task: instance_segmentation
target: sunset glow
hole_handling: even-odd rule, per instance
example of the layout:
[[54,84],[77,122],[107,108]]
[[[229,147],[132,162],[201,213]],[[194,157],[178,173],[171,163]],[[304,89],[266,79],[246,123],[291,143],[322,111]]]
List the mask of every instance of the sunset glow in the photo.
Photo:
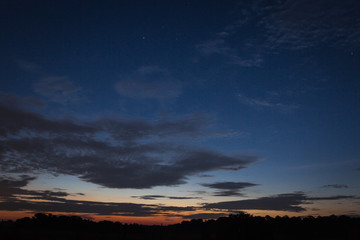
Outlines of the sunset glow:
[[256,216],[320,216],[337,215],[360,216],[360,2],[355,0],[283,1],[136,1],[5,1],[0,2],[1,15],[0,126],[0,220],[30,217],[37,213],[50,213],[58,215],[75,215],[85,219],[154,225],[167,225],[193,219],[215,219],[233,214],[246,213]]

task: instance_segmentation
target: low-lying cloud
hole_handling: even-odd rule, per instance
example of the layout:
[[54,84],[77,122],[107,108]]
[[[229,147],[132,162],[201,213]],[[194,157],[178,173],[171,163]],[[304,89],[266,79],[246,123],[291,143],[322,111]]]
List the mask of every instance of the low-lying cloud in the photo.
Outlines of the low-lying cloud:
[[[35,179],[34,177],[23,175],[19,179],[9,178],[0,178],[0,210],[13,211],[22,211],[24,210],[38,212],[54,212],[77,213],[90,213],[98,215],[140,216],[144,216],[167,215],[167,212],[171,212],[194,211],[195,207],[183,207],[143,204],[127,203],[105,202],[71,200],[68,200],[66,197],[72,194],[62,191],[54,191],[44,190],[46,191],[28,190],[24,189],[29,182]],[[35,200],[42,200],[40,202]]]
[[348,199],[352,199],[356,197],[352,196],[341,196],[319,197],[309,197],[301,192],[296,193],[282,194],[268,197],[263,197],[255,199],[250,199],[235,201],[229,201],[213,203],[207,203],[203,205],[203,208],[208,209],[224,210],[228,211],[245,210],[265,210],[282,211],[297,212],[301,212],[306,210],[303,206],[304,204],[308,204],[312,201],[335,200]]
[[201,135],[206,123],[202,116],[195,116],[185,119],[153,122],[142,120],[129,121],[113,119],[104,119],[92,122],[80,122],[64,120],[50,119],[38,114],[0,106],[0,113],[2,117],[0,121],[0,153],[1,161],[0,170],[4,172],[17,173],[35,173],[39,171],[46,171],[50,173],[74,175],[85,181],[112,188],[149,188],[157,186],[171,186],[185,183],[188,177],[210,171],[234,168],[241,169],[259,159],[255,156],[237,155],[229,155],[209,149],[202,149],[188,145],[182,145],[172,142],[165,142],[161,139],[178,136],[191,137]]
[[206,184],[202,184],[202,186],[203,186],[219,190],[214,193],[214,196],[241,196],[244,194],[240,191],[242,190],[249,187],[257,186],[258,184],[251,183],[247,182],[215,182],[217,183]]
[[[97,215],[139,216],[157,216],[161,215],[169,217],[181,217],[185,219],[202,218],[208,219],[221,217],[233,213],[237,213],[246,210],[267,210],[280,211],[301,212],[306,210],[304,206],[315,201],[329,201],[349,199],[358,199],[354,196],[344,196],[346,195],[312,197],[308,196],[301,192],[278,195],[253,199],[212,203],[208,203],[196,206],[167,206],[160,204],[142,204],[122,202],[108,202],[73,200],[68,200],[69,196],[83,195],[80,193],[70,193],[64,190],[59,191],[47,190],[30,190],[26,189],[27,185],[37,178],[27,175],[20,175],[18,178],[0,177],[0,210],[13,211],[51,212],[78,213],[89,213]],[[178,200],[185,199],[193,199],[193,197],[185,197],[157,195],[134,196],[146,200],[152,200],[165,198]]]
[[335,188],[339,189],[343,188],[347,188],[350,186],[343,184],[330,184],[322,186],[324,188]]

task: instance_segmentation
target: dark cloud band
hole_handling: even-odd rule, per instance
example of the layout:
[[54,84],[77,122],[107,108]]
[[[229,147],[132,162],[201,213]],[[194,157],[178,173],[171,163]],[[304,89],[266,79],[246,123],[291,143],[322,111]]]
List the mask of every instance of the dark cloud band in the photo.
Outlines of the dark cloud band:
[[[19,110],[15,110],[0,106],[0,137],[0,143],[1,171],[17,173],[45,170],[51,173],[57,173],[75,175],[86,181],[112,188],[150,188],[156,186],[167,186],[183,184],[189,176],[200,174],[207,171],[231,169],[243,169],[259,158],[255,156],[229,156],[219,152],[207,149],[200,149],[188,145],[182,146],[173,142],[164,143],[162,139],[166,139],[176,136],[188,136],[201,135],[206,121],[203,116],[198,115],[185,119],[170,121],[161,121],[154,123],[147,121],[125,121],[110,119],[104,119],[93,122],[79,122],[64,120],[52,120],[38,114]],[[148,139],[152,141],[143,142]]]

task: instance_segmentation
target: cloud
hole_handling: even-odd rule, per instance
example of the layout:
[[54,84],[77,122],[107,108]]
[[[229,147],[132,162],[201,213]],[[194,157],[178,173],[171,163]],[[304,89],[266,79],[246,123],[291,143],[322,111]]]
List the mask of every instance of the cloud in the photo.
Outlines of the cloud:
[[251,98],[246,96],[242,94],[238,94],[238,99],[239,99],[241,103],[254,107],[266,108],[270,108],[279,110],[283,111],[287,111],[299,108],[299,106],[297,105],[285,104],[278,102],[274,102],[270,100],[265,99]]
[[245,188],[256,186],[259,184],[257,184],[246,182],[216,182],[218,183],[206,184],[202,184],[202,186],[203,186],[215,189],[218,189],[222,191],[219,191],[215,192],[214,196],[240,196],[243,194],[239,191]]
[[168,100],[176,99],[182,92],[183,86],[181,82],[175,80],[169,75],[168,71],[159,67],[155,66],[142,66],[134,73],[126,77],[119,81],[115,85],[115,89],[119,95],[129,98],[136,99],[153,99],[161,101]]
[[155,200],[164,198],[169,199],[178,200],[195,199],[199,199],[199,197],[182,197],[172,196],[156,195],[144,195],[142,196],[132,196],[133,198],[137,198],[145,200]]
[[194,214],[187,215],[181,216],[185,219],[216,219],[221,217],[225,217],[229,215],[228,213],[198,213]]
[[261,55],[257,54],[253,55],[248,58],[238,57],[240,56],[235,55],[231,56],[231,63],[235,65],[237,65],[243,67],[260,67],[263,62],[263,59]]
[[85,97],[81,93],[82,89],[74,86],[73,82],[71,82],[69,78],[65,76],[53,76],[46,73],[40,65],[25,60],[19,59],[15,59],[20,68],[26,71],[34,73],[42,77],[37,81],[33,84],[33,88],[34,92],[45,98],[50,101],[60,104],[65,105],[85,100]]
[[164,81],[158,81],[152,82],[148,81],[138,80],[130,79],[132,80],[124,80],[117,82],[115,87],[118,94],[125,97],[137,99],[150,99],[163,100],[177,98],[181,93],[181,89],[182,87],[180,82]]
[[62,191],[53,191],[47,190],[43,191],[29,190],[23,189],[29,182],[34,180],[37,178],[31,176],[25,175],[21,175],[19,179],[10,178],[6,178],[0,177],[0,198],[4,201],[16,201],[18,196],[20,196],[24,199],[36,199],[47,200],[51,201],[55,199],[57,200],[61,197],[65,197],[70,195],[69,193]]
[[65,76],[55,76],[47,74],[41,66],[32,62],[20,59],[16,59],[18,66],[25,71],[34,73],[39,76],[43,76],[33,84],[33,88],[34,92],[45,98],[46,100],[54,102],[59,104],[66,105],[70,103],[75,103],[87,99],[82,94],[82,89],[74,86],[73,82],[71,82],[69,78]]
[[203,208],[208,209],[213,209],[233,211],[238,210],[265,210],[282,211],[297,212],[301,212],[307,210],[300,205],[305,204],[309,204],[309,201],[333,200],[348,199],[356,198],[353,196],[342,196],[320,197],[307,197],[304,193],[298,192],[300,193],[281,194],[269,197],[263,197],[256,199],[251,199],[235,201],[230,201],[214,203],[208,203],[203,205]]
[[158,66],[146,65],[148,66],[142,66],[136,70],[136,73],[143,75],[150,76],[148,75],[158,74],[165,75],[169,74],[169,71],[165,69]]
[[209,40],[203,43],[199,44],[198,44],[196,48],[201,52],[206,55],[218,54],[223,55],[231,55],[233,51],[229,46],[226,46],[225,40],[220,38],[216,38],[216,39]]
[[0,178],[0,210],[13,211],[55,212],[78,213],[91,213],[99,215],[112,215],[135,216],[171,215],[173,212],[194,211],[195,207],[178,207],[174,206],[152,205],[128,203],[104,202],[69,200],[65,198],[71,194],[64,192],[56,192],[47,190],[43,191],[30,190],[22,189],[30,182],[36,178],[24,175],[20,179]]
[[[195,174],[208,171],[218,170],[225,166],[233,166],[233,165],[245,167],[254,160],[250,157],[233,157],[209,151],[190,151],[181,155],[175,160],[167,162],[169,163],[160,162],[145,155],[136,158],[136,154],[133,155],[134,158],[129,161],[116,161],[117,165],[109,164],[105,162],[100,163],[94,159],[95,166],[80,168],[79,174],[85,172],[87,173],[80,176],[83,180],[88,181],[109,187],[120,188],[148,188],[156,186],[168,186],[181,184],[185,183],[186,178]],[[115,183],[114,179],[118,179]]]
[[37,73],[41,72],[42,68],[42,66],[33,62],[21,59],[17,59],[15,60],[19,67],[23,70],[28,72]]
[[[203,134],[199,131],[203,126],[202,117],[169,121],[150,122],[146,121],[136,121],[130,122],[113,119],[104,119],[92,122],[74,122],[66,120],[52,120],[41,115],[20,110],[15,110],[0,106],[0,115],[5,117],[0,118],[0,153],[1,161],[0,170],[4,172],[20,173],[24,172],[33,173],[44,171],[55,174],[67,174],[76,176],[85,181],[112,188],[149,188],[157,186],[171,186],[185,183],[188,177],[210,171],[231,168],[241,169],[258,160],[257,156],[237,155],[230,156],[213,150],[199,148],[189,145],[179,145],[173,142],[165,142],[161,140],[181,135],[185,136]],[[150,138],[152,141],[143,141]]]
[[215,177],[213,175],[205,174],[199,174],[198,177],[205,178],[210,178]]
[[28,97],[16,95],[14,95],[3,92],[0,91],[0,105],[6,106],[10,108],[21,109],[28,109],[41,108],[45,108],[46,104],[42,101],[38,99],[32,97]]
[[0,179],[0,196],[3,197],[7,198],[15,194],[17,194],[21,192],[20,188],[25,186],[31,181],[37,178],[25,175],[22,175],[20,179],[3,178],[2,176]]
[[145,139],[153,137],[166,138],[164,137],[183,135],[194,136],[198,136],[202,134],[201,130],[204,130],[208,120],[205,115],[192,115],[185,119],[169,120],[163,120],[155,122],[151,122],[142,120],[127,120],[103,119],[96,121],[83,123],[66,120],[49,119],[39,114],[19,109],[14,109],[0,105],[0,113],[2,117],[0,120],[0,135],[5,136],[13,134],[19,134],[23,131],[37,133],[48,133],[61,135],[70,134],[68,135],[81,134],[87,135],[99,132],[105,132],[109,134],[116,140],[130,140]]
[[0,115],[2,116],[0,119],[0,136],[8,136],[25,132],[31,132],[39,134],[48,132],[54,134],[82,134],[91,133],[95,132],[95,128],[90,126],[82,125],[77,124],[70,121],[60,120],[54,120],[48,119],[39,114],[18,109],[12,109],[8,107],[0,105]]
[[[232,23],[224,27],[224,29],[216,34],[214,37],[197,45],[196,46],[197,51],[203,55],[208,57],[213,56],[218,56],[222,57],[225,63],[238,66],[247,68],[254,67],[261,67],[263,61],[263,54],[258,50],[259,48],[251,47],[254,43],[249,34],[248,28],[245,30],[241,29],[248,24],[249,13],[246,9],[247,6],[242,8],[239,19]],[[253,24],[251,28],[254,28]],[[242,35],[239,37],[238,35]]]
[[109,203],[101,202],[87,201],[65,200],[57,199],[57,201],[38,202],[32,201],[21,200],[8,202],[0,202],[0,210],[15,211],[20,211],[27,210],[25,211],[44,212],[55,212],[78,213],[91,213],[99,215],[112,215],[135,216],[148,216],[159,215],[160,213],[155,207],[149,206],[141,204],[127,203]]
[[322,197],[307,197],[307,200],[312,200],[316,201],[323,200],[335,200],[348,199],[352,199],[357,198],[353,196],[341,195],[336,195],[338,196]]
[[298,50],[315,46],[321,44],[326,44],[330,46],[351,47],[360,48],[360,18],[357,11],[359,7],[358,1],[348,0],[343,1],[329,0],[322,0],[314,2],[309,0],[293,1],[281,1],[277,3],[264,5],[259,9],[261,13],[261,22],[265,29],[265,47],[272,49],[283,49]]
[[258,54],[239,53],[236,47],[231,47],[224,38],[224,37],[228,35],[221,34],[214,39],[209,40],[196,46],[196,49],[204,55],[207,56],[216,55],[224,57],[226,62],[229,64],[235,65],[243,67],[260,67],[263,61],[262,56]]
[[64,76],[52,76],[43,78],[34,84],[34,91],[44,97],[53,102],[65,105],[69,103],[77,102],[83,99],[83,98],[80,94],[81,89],[74,86],[72,82],[68,78]]
[[204,186],[217,189],[235,190],[241,189],[254,186],[255,186],[259,185],[257,184],[246,182],[216,182],[218,183],[206,184],[201,184]]
[[[158,215],[171,216],[181,216],[186,219],[193,218],[216,218],[225,213],[197,213],[185,215],[181,214],[183,212],[193,212],[203,209],[226,211],[226,214],[248,209],[261,210],[290,211],[297,212],[305,211],[305,208],[299,205],[308,204],[312,201],[351,199],[357,199],[353,196],[342,196],[316,197],[309,197],[302,193],[281,194],[276,196],[245,200],[214,203],[207,203],[200,207],[189,206],[185,207],[157,205],[158,204],[142,204],[128,203],[106,202],[71,200],[67,199],[68,196],[75,195],[64,191],[36,190],[27,190],[25,187],[36,178],[26,175],[22,175],[17,178],[12,178],[0,177],[0,210],[16,211],[53,212],[80,213],[90,213],[100,215],[142,216],[154,216]],[[151,195],[149,199],[159,198],[168,197],[161,195]],[[180,197],[170,197],[173,199],[189,199]]]
[[344,188],[348,188],[348,185],[340,184],[328,184],[330,185],[325,185],[321,187],[324,188],[335,188],[339,189]]
[[337,1],[335,0],[319,0],[315,2],[310,0],[300,0],[296,1],[290,0],[277,1],[259,0],[246,2],[247,1],[238,2],[239,12],[239,16],[237,20],[229,24],[211,38],[197,45],[196,48],[201,54],[208,57],[213,56],[220,56],[224,58],[225,62],[243,67],[260,67],[263,63],[265,54],[276,54],[280,51],[297,51],[319,46],[324,46],[340,48],[344,48],[348,51],[352,51],[360,48],[360,18],[358,13],[359,5],[358,1],[354,0]]
[[245,195],[237,190],[224,190],[222,191],[218,191],[213,194],[213,196],[241,196]]
[[268,210],[283,211],[298,212],[305,211],[305,209],[299,206],[306,198],[304,194],[300,193],[293,194],[283,194],[272,197],[264,197],[256,199],[233,201],[213,203],[204,204],[204,208],[209,209],[220,209],[224,210],[224,209],[232,211],[237,210],[244,210],[248,209],[261,210]]
[[196,114],[198,115],[192,115],[185,119],[175,120],[172,121],[168,120],[159,121],[155,123],[151,123],[147,121],[142,120],[120,121],[109,119],[102,119],[96,123],[105,131],[109,132],[115,139],[124,140],[132,140],[141,138],[160,137],[175,136],[182,135],[195,136],[200,134],[200,131],[204,130],[204,126],[210,121],[205,115]]

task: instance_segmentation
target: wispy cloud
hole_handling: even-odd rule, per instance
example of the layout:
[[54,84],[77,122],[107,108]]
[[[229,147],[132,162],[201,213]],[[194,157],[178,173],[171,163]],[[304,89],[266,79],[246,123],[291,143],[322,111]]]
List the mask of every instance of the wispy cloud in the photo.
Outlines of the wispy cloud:
[[79,87],[75,87],[74,83],[66,76],[51,75],[46,72],[41,65],[28,61],[20,59],[16,59],[17,64],[21,69],[25,71],[34,73],[39,76],[39,79],[33,83],[33,88],[34,92],[45,98],[46,100],[64,105],[81,101],[85,100],[85,96],[82,93],[82,89]]
[[116,83],[115,87],[118,94],[122,96],[137,99],[154,99],[161,100],[172,99],[176,98],[181,94],[181,90],[182,86],[179,82],[159,81],[154,82],[136,79],[130,79],[126,80],[123,80]]
[[240,57],[236,55],[233,55],[231,58],[231,62],[232,64],[244,67],[260,67],[263,62],[263,59],[261,55],[259,54],[255,54],[247,58]]
[[238,49],[229,45],[225,39],[222,38],[226,35],[219,35],[214,39],[212,39],[205,42],[197,45],[196,48],[199,52],[206,56],[217,55],[224,57],[226,63],[243,67],[260,67],[263,61],[261,54],[254,53],[248,54],[250,53],[240,53]]
[[343,188],[347,188],[350,186],[343,184],[330,184],[322,186],[322,188],[335,188],[339,189]]
[[6,106],[10,108],[21,109],[23,109],[44,108],[46,105],[44,102],[38,99],[32,97],[10,94],[3,92],[0,91],[0,105]]
[[359,6],[357,1],[349,0],[344,1],[328,0],[322,0],[314,2],[309,0],[293,1],[279,1],[274,4],[263,4],[260,10],[262,17],[261,23],[265,28],[265,47],[272,49],[286,49],[297,50],[307,48],[321,44],[326,44],[330,46],[351,47],[360,48],[360,18],[358,14],[358,10]]
[[128,76],[124,77],[119,81],[115,85],[115,89],[119,95],[129,98],[138,99],[153,99],[161,101],[170,100],[176,99],[182,92],[183,84],[172,77],[167,70],[156,66],[142,66],[133,73]]
[[146,66],[142,66],[136,70],[136,73],[149,76],[149,75],[156,74],[161,74],[165,75],[169,74],[169,71],[167,69],[159,67],[160,66],[152,65],[144,65]]
[[298,105],[286,104],[279,102],[275,102],[272,100],[255,98],[251,98],[246,96],[242,94],[238,94],[238,98],[240,101],[242,103],[250,106],[264,108],[271,108],[284,111],[287,111],[299,108],[299,106]]
[[80,101],[82,98],[80,93],[81,89],[74,86],[72,82],[65,76],[50,76],[41,79],[34,84],[34,91],[49,100],[61,104],[66,105],[66,104]]
[[196,49],[205,56],[210,56],[215,55],[223,57],[226,63],[243,67],[260,67],[263,61],[263,58],[260,52],[254,51],[249,52],[247,46],[246,48],[240,44],[235,45],[231,43],[230,39],[234,37],[237,33],[240,28],[246,23],[246,18],[244,15],[243,18],[227,26],[221,31],[216,34],[213,38],[196,45]]
[[338,47],[352,50],[360,48],[360,18],[358,13],[359,5],[356,0],[347,0],[343,1],[329,0],[320,0],[315,2],[310,0],[304,0],[294,1],[290,0],[278,1],[257,0],[255,1],[239,3],[239,18],[226,26],[213,37],[196,46],[197,50],[206,56],[218,55],[224,57],[228,63],[244,67],[258,67],[262,65],[266,54],[273,54],[283,50],[288,51],[294,51],[306,49],[321,45],[331,47]]
[[35,73],[39,73],[43,70],[42,66],[36,63],[22,59],[17,59],[15,60],[19,67],[23,70],[29,72]]
[[224,55],[228,55],[232,54],[233,50],[228,46],[226,45],[225,40],[220,38],[215,38],[217,39],[212,39],[205,42],[197,45],[197,49],[201,52],[206,55],[219,54]]

